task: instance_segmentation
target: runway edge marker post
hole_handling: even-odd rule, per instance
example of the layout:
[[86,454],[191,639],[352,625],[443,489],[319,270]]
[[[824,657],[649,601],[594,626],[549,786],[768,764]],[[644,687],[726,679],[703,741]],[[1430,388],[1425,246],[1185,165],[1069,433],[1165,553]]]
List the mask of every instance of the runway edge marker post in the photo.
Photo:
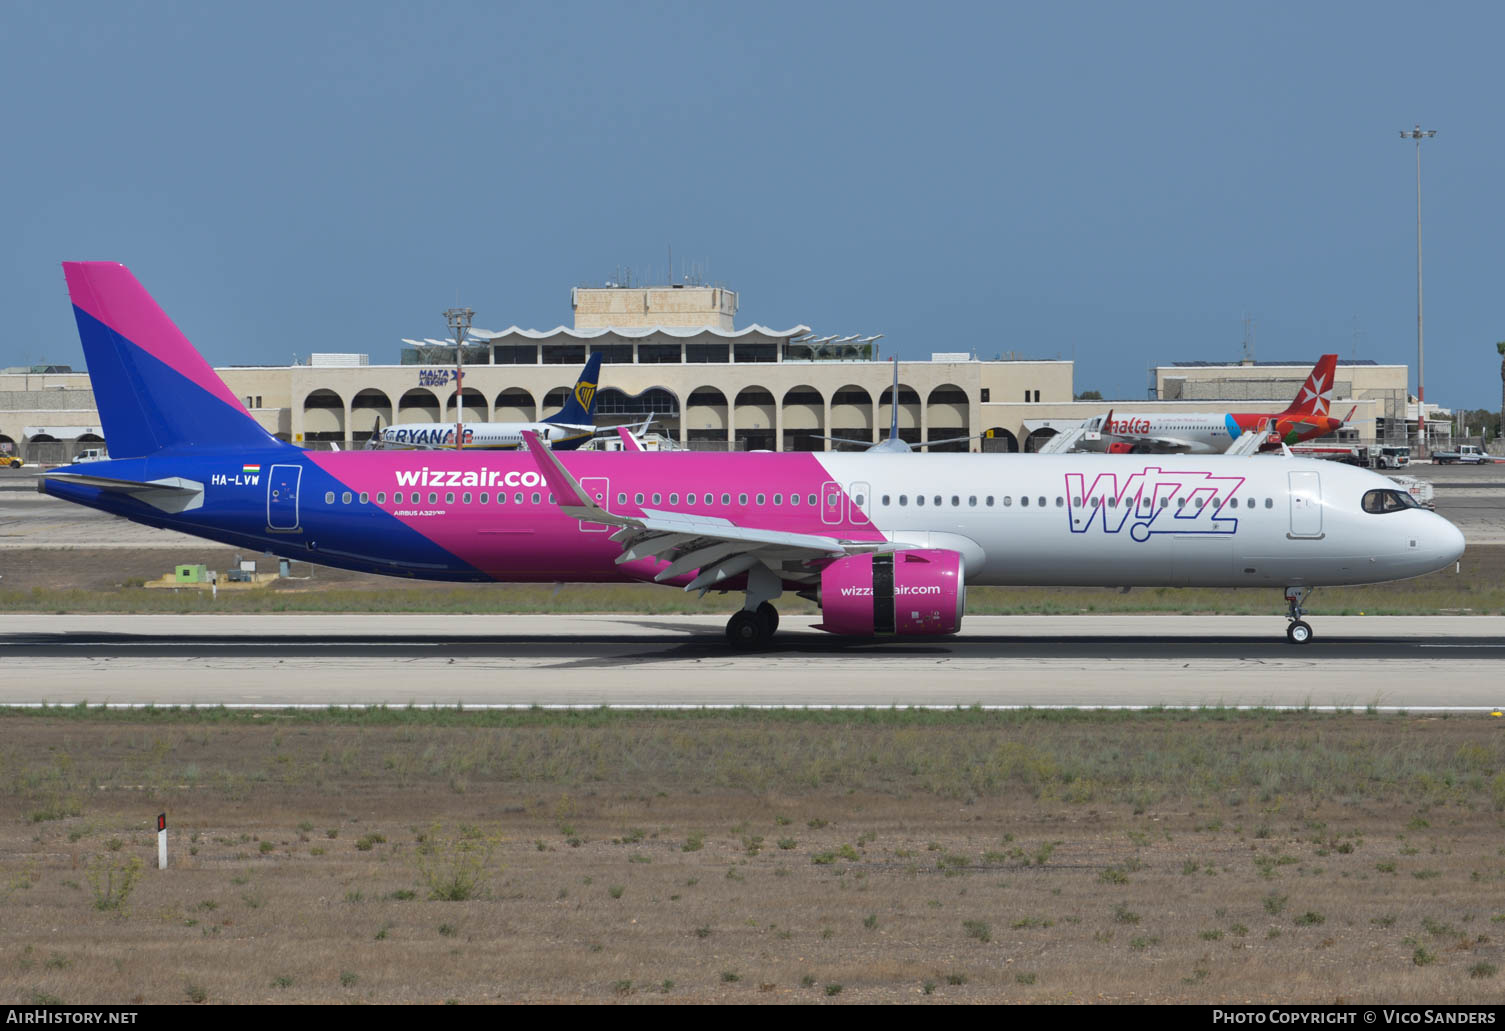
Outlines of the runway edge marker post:
[[167,867],[167,846],[166,815],[164,811],[157,817],[158,869],[164,871]]

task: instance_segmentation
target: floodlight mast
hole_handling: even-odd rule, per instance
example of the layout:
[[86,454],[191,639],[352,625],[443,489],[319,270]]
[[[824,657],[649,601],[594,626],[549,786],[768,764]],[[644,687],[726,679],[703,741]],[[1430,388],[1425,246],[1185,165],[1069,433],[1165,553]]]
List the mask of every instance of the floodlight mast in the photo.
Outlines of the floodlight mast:
[[457,307],[445,310],[444,315],[448,324],[454,335],[457,361],[456,378],[457,420],[455,430],[455,450],[463,450],[463,338],[470,328],[474,313],[473,309]]
[[1428,450],[1425,426],[1424,395],[1423,303],[1422,269],[1421,159],[1420,143],[1425,139],[1430,139],[1437,134],[1437,130],[1423,130],[1417,123],[1412,130],[1400,130],[1401,138],[1415,141],[1416,152],[1417,214],[1417,335],[1418,357],[1418,442],[1422,455],[1426,454]]

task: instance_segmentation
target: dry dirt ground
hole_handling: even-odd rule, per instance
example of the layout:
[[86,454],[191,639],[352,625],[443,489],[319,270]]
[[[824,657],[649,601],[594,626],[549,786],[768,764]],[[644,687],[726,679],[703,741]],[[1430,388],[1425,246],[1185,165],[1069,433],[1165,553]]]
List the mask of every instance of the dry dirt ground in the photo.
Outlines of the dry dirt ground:
[[[38,716],[0,713],[0,993],[5,1002],[940,1002],[1498,1002],[1505,989],[1505,719],[1303,714],[520,714],[483,716],[146,714]],[[155,870],[155,815],[168,812],[173,865]]]

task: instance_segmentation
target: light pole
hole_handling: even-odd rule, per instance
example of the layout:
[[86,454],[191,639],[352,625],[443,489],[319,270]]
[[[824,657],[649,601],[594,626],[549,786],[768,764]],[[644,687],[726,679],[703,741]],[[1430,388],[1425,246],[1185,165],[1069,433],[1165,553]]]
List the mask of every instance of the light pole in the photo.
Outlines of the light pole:
[[455,450],[463,450],[463,425],[464,421],[463,396],[463,356],[464,336],[469,330],[474,313],[472,309],[457,307],[445,310],[444,315],[449,326],[454,334],[456,346],[456,382],[457,418],[455,436]]
[[1401,138],[1415,141],[1416,152],[1417,186],[1417,290],[1418,398],[1418,436],[1419,446],[1423,455],[1428,450],[1425,429],[1424,400],[1423,305],[1422,274],[1421,167],[1420,144],[1423,139],[1429,139],[1437,134],[1437,130],[1422,130],[1418,124],[1411,130],[1400,130]]

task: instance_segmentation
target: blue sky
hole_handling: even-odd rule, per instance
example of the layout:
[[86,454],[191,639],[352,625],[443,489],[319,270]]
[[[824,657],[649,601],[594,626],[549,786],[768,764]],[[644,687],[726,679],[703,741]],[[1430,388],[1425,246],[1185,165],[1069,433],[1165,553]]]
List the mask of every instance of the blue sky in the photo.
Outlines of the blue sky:
[[128,264],[213,363],[283,363],[314,351],[362,351],[395,362],[401,336],[443,336],[442,310],[460,299],[486,328],[569,324],[569,286],[608,279],[621,266],[661,279],[669,250],[742,294],[738,324],[809,325],[820,333],[885,333],[884,351],[915,359],[943,349],[1076,359],[1076,388],[1140,399],[1153,363],[1240,358],[1245,314],[1254,319],[1257,358],[1309,360],[1325,350],[1415,366],[1415,149],[1398,132],[1417,122],[1440,133],[1423,148],[1428,399],[1448,406],[1495,407],[1500,401],[1496,340],[1505,338],[1499,269],[1505,155],[1497,64],[1505,11],[1499,4],[1299,3],[806,4],[126,3],[8,3],[0,52],[5,195],[0,364],[82,362],[58,262],[67,259],[115,259]]

